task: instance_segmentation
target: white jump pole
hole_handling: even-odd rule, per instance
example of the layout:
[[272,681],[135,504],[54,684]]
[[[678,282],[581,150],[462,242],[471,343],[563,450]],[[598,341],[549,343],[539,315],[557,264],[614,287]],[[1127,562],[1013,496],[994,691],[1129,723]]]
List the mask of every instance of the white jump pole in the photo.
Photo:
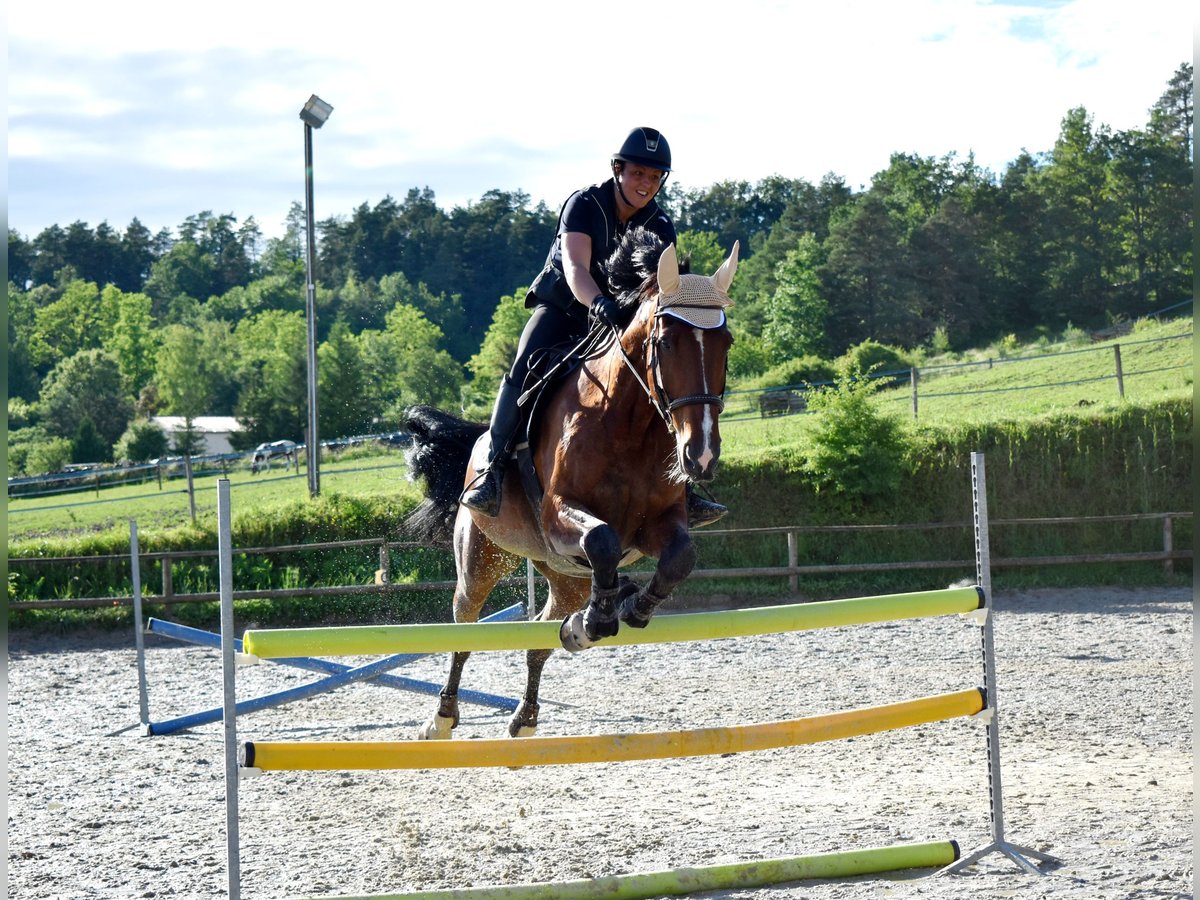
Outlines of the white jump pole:
[[230,499],[230,481],[224,478],[218,480],[217,491],[219,582],[223,685],[223,704],[225,759],[225,782],[228,876],[228,900],[240,900],[240,863],[238,817],[238,751],[236,722],[235,666],[232,553]]
[[140,562],[137,524],[135,519],[130,519],[130,543],[133,598],[133,614],[135,621],[135,640],[139,686],[139,706],[140,724],[148,733],[150,722],[148,700],[148,689],[145,662],[144,633],[143,629]]
[[998,713],[993,622],[995,606],[992,592],[985,459],[982,452],[973,452],[971,456],[973,511],[976,552],[977,583],[984,593],[986,605],[981,631],[984,675],[989,715],[987,719],[989,787],[992,841],[985,846],[965,855],[939,871],[939,875],[955,872],[993,852],[1001,852],[1029,874],[1045,874],[1025,857],[1032,857],[1043,862],[1060,863],[1057,858],[1033,849],[1011,844],[1005,840],[999,741],[999,717]]

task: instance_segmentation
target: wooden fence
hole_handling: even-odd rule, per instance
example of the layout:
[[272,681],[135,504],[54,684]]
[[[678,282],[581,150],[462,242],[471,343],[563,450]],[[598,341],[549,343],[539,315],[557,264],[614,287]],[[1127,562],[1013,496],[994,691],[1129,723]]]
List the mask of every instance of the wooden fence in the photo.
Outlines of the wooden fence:
[[[799,538],[804,534],[850,532],[887,532],[970,528],[969,522],[884,525],[788,526],[734,529],[711,529],[695,533],[697,538],[708,538],[781,534],[787,545],[787,565],[738,568],[697,569],[691,578],[787,578],[790,592],[798,592],[801,575],[900,570],[973,568],[975,559],[921,560],[815,565],[799,565]],[[1000,519],[991,521],[992,527],[1017,526],[1077,525],[1147,521],[1161,522],[1161,549],[1122,552],[1003,558],[992,556],[991,566],[998,568],[1117,562],[1161,562],[1167,575],[1173,573],[1175,560],[1192,560],[1191,549],[1175,549],[1174,521],[1192,518],[1192,511],[1104,516]],[[304,596],[338,596],[403,591],[453,590],[453,580],[391,583],[391,551],[424,548],[423,544],[372,539],[235,549],[234,553],[245,556],[369,547],[377,547],[379,565],[373,583],[365,584],[234,591],[234,599],[280,599]],[[144,604],[172,604],[218,600],[218,591],[177,594],[173,588],[173,563],[178,560],[206,557],[215,558],[218,550],[206,550],[145,552],[140,555],[141,563],[160,563],[162,591],[158,594],[142,594]],[[9,610],[87,608],[132,605],[132,596],[114,596],[20,601],[9,601]],[[9,558],[9,567],[129,562],[129,555],[98,555],[94,556]],[[515,586],[527,583],[524,576],[506,579],[500,583]]]

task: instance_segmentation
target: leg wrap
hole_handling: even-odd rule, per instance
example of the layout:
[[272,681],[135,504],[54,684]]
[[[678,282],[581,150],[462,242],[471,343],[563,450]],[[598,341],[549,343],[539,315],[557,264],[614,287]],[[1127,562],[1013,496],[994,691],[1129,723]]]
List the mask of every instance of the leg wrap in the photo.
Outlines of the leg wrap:
[[652,592],[649,588],[639,589],[634,586],[634,590],[623,593],[619,610],[620,619],[632,627],[641,628],[646,627],[658,606],[667,599],[667,596],[660,596]]

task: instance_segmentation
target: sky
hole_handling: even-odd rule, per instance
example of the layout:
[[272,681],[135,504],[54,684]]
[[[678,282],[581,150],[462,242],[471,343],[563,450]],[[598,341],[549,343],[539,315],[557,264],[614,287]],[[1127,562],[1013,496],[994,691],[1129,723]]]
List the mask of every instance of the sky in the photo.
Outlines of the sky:
[[334,106],[328,122],[314,134],[314,215],[320,220],[428,187],[444,211],[476,201],[488,190],[521,191],[555,209],[572,190],[608,178],[608,160],[632,127],[660,128],[673,149],[675,182],[687,189],[778,175],[816,182],[830,172],[863,189],[895,153],[967,157],[998,174],[1021,153],[1051,150],[1066,111],[1079,106],[1113,129],[1140,128],[1177,67],[1193,59],[1194,14],[1191,0],[835,0],[818,4],[799,0],[675,0],[601,4],[590,0],[445,0],[438,2],[215,0],[192,4],[115,0],[111,3],[43,0],[8,4],[7,224],[29,239],[50,225],[107,223],[121,233],[134,217],[156,233],[203,211],[254,219],[266,237],[279,236],[292,203],[304,203],[304,135],[298,111],[313,92]]

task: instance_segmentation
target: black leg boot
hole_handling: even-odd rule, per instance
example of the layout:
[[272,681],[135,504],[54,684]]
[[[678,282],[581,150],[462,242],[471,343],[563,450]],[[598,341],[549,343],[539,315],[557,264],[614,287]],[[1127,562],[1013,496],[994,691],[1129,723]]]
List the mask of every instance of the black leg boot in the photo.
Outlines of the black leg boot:
[[721,519],[729,512],[728,508],[718,503],[709,501],[696,494],[692,483],[687,483],[686,492],[688,521],[689,529],[693,529],[710,525]]
[[490,423],[488,463],[477,483],[460,497],[461,504],[494,518],[500,510],[503,477],[510,453],[513,438],[521,418],[517,402],[521,392],[506,373],[503,379],[494,407]]

